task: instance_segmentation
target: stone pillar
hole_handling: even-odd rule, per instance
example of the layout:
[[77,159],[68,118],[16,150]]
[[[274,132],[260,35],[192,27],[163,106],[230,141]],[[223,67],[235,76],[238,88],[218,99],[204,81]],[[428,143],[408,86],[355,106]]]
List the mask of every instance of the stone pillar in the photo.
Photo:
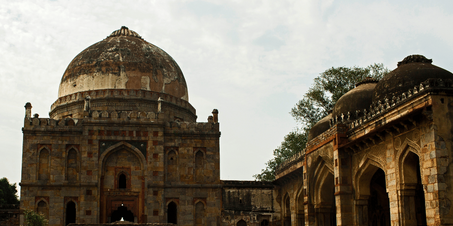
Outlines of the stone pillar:
[[386,144],[386,160],[387,166],[386,164],[387,169],[385,170],[386,188],[389,200],[390,214],[390,219],[391,225],[400,225],[400,203],[398,194],[397,183],[397,178],[398,176],[396,170],[396,165],[395,161],[396,161],[394,154],[395,150],[393,148],[393,141],[392,136],[386,136],[385,142]]
[[356,212],[355,217],[356,225],[361,226],[367,226],[369,225],[368,208],[368,198],[364,197],[360,197],[363,199],[359,199],[355,200],[355,204]]
[[336,225],[354,225],[354,198],[352,192],[351,162],[351,156],[344,150],[341,151],[335,148],[334,153],[334,173],[335,193],[336,215]]

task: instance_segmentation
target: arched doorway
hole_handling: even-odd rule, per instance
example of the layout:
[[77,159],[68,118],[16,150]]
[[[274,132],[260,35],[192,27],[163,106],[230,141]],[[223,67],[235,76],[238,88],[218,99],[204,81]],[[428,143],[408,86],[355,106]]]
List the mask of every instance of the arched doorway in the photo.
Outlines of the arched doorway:
[[315,206],[316,221],[316,225],[321,226],[327,226],[332,225],[330,226],[336,225],[336,210],[335,197],[334,176],[330,171],[324,170],[322,172],[326,173],[320,175],[320,186],[318,187],[317,202]]
[[243,220],[241,220],[237,222],[237,226],[247,226],[247,223]]
[[173,201],[168,204],[167,213],[167,223],[170,223],[177,224],[177,205]]
[[108,223],[117,221],[123,219],[130,222],[142,222],[144,219],[144,200],[143,196],[144,190],[144,173],[147,167],[142,163],[146,162],[145,158],[139,150],[130,144],[125,142],[119,142],[106,149],[101,155],[99,160],[101,165],[100,186],[101,185],[99,223]]
[[67,225],[71,223],[76,223],[76,206],[74,202],[73,201],[69,201],[66,205],[65,223],[65,225]]
[[414,152],[408,151],[403,157],[401,167],[402,168],[401,191],[400,191],[402,203],[402,222],[406,225],[427,225],[424,193],[423,186],[421,182],[420,165],[419,158]]
[[128,210],[126,206],[122,205],[120,206],[119,206],[117,210],[113,211],[112,215],[111,216],[111,222],[114,222],[119,221],[122,219],[124,219],[124,221],[134,222],[134,217],[133,213],[129,210]]
[[386,183],[385,174],[382,169],[378,169],[374,174],[370,182],[370,195],[368,201],[368,207],[369,225],[378,226],[390,226],[390,213],[389,200],[388,195],[386,189]]

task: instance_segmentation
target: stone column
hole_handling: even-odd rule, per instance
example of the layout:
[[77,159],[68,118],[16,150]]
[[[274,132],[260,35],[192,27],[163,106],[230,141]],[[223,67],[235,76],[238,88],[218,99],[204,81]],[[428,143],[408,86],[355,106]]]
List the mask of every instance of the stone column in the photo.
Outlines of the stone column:
[[335,148],[334,153],[334,173],[335,193],[336,215],[336,225],[354,225],[354,216],[353,212],[354,204],[354,198],[352,194],[352,189],[351,164],[351,156],[347,152],[343,150],[339,150]]

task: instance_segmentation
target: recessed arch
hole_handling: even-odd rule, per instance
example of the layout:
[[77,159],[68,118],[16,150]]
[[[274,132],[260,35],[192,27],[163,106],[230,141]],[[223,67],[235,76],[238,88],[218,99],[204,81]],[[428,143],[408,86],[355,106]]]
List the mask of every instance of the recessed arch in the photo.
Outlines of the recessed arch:
[[205,214],[205,203],[200,200],[198,200],[194,205],[194,216],[195,226],[204,226],[206,225]]
[[47,199],[40,198],[42,199],[37,200],[36,205],[36,212],[42,214],[43,214],[46,219],[49,219],[49,203],[45,200]]
[[[147,169],[146,171],[146,159],[139,149],[132,145],[126,142],[122,141],[114,145],[113,145],[105,150],[101,155],[99,159],[100,169],[103,169],[105,164],[106,159],[112,154],[117,151],[122,150],[126,150],[130,152],[138,158],[140,162],[140,167],[146,176]],[[102,175],[104,170],[100,170],[99,175],[100,179]]]
[[166,180],[170,182],[173,182],[178,181],[179,174],[178,169],[178,162],[179,160],[178,155],[178,151],[174,149],[169,149],[166,153]]
[[75,182],[78,181],[78,178],[80,170],[79,152],[76,147],[72,146],[67,150],[66,155],[66,180],[71,182]]
[[196,150],[194,156],[194,167],[195,175],[194,175],[196,183],[200,183],[204,182],[205,174],[204,176],[205,160],[205,153],[201,150]]
[[421,174],[422,170],[420,163],[420,156],[417,150],[411,146],[406,146],[398,156],[398,167],[400,183],[399,186],[399,192],[400,196],[402,213],[401,216],[401,220],[404,224],[411,225],[427,225],[426,217],[425,198]]
[[46,147],[44,147],[38,150],[38,171],[37,169],[38,175],[38,180],[44,180],[44,181],[49,179],[50,161],[50,150]]
[[354,178],[354,184],[356,199],[356,209],[357,221],[356,223],[360,225],[369,223],[375,225],[390,225],[390,211],[389,198],[387,192],[387,187],[386,174],[381,165],[377,162],[368,158],[367,158],[360,167]]
[[383,170],[383,166],[377,162],[369,158],[367,158],[360,164],[356,174],[354,178],[355,178],[354,183],[356,198],[357,199],[361,199],[361,195],[362,196],[368,197],[370,194],[370,182],[372,177],[376,172],[379,169]]

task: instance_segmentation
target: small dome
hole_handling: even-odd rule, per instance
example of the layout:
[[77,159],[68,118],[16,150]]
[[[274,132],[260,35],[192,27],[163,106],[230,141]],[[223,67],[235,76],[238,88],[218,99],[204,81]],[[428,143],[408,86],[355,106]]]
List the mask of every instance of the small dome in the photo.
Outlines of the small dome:
[[328,115],[316,123],[310,130],[308,136],[308,141],[309,141],[321,134],[330,128],[330,119],[332,118],[332,114],[328,114]]
[[140,35],[124,26],[120,29],[115,31],[105,39],[90,46],[77,55],[68,66],[61,80],[59,91],[59,97],[84,91],[107,89],[119,89],[144,90],[165,93],[184,100],[188,101],[188,92],[186,82],[182,72],[180,68],[170,55],[158,47],[146,41]]
[[361,112],[365,109],[369,109],[372,102],[373,94],[375,87],[378,82],[378,80],[368,77],[356,84],[356,88],[349,91],[338,99],[333,109],[333,115],[340,117],[343,113],[346,120],[349,111],[351,118],[355,118],[356,110],[360,110]]
[[398,63],[398,67],[382,78],[376,86],[373,97],[373,102],[386,99],[391,100],[393,96],[395,96],[414,88],[416,86],[430,78],[447,79],[453,79],[453,74],[446,70],[431,64],[432,60],[420,55],[410,55],[402,61]]

